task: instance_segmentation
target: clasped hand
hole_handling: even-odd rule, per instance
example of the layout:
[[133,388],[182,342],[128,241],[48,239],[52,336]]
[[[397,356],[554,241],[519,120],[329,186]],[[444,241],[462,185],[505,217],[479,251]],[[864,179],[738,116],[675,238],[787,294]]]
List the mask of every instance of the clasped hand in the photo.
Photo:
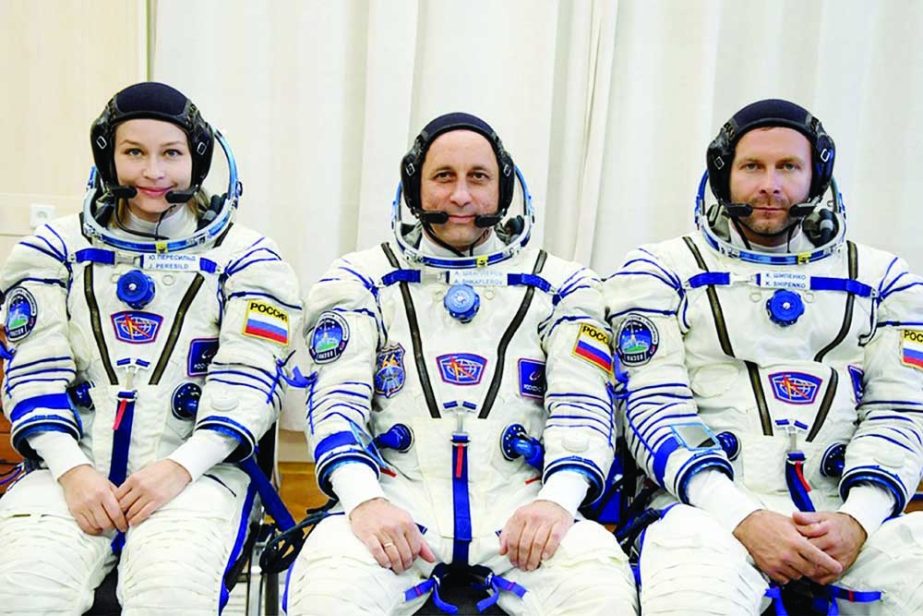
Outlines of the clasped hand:
[[791,581],[807,578],[819,584],[828,584],[839,578],[853,563],[866,539],[866,533],[854,518],[846,514],[833,512],[804,513],[796,512],[790,517],[766,510],[760,510],[751,514],[740,523],[733,534],[746,548],[753,558],[758,568],[779,584],[786,584]]
[[80,528],[87,534],[99,535],[113,529],[123,532],[127,531],[129,526],[136,526],[144,521],[155,511],[178,495],[192,479],[184,467],[170,460],[160,460],[129,476],[123,484],[117,487],[92,466],[86,464],[74,467],[59,477],[58,481],[62,485],[67,506]]

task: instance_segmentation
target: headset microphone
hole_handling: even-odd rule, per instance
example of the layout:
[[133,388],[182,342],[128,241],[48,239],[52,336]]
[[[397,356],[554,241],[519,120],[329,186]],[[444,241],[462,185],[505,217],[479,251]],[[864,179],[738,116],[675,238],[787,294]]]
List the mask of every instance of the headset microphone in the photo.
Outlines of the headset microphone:
[[475,218],[475,225],[479,228],[492,228],[500,222],[502,218],[500,215],[477,215]]
[[137,191],[134,187],[117,185],[109,187],[109,192],[115,199],[129,199],[133,198],[137,195]]
[[729,216],[736,218],[749,216],[752,213],[753,209],[749,204],[743,203],[730,203],[725,206],[725,209]]
[[170,191],[166,193],[165,200],[170,203],[177,204],[185,203],[191,200],[195,195],[197,191],[197,187],[190,187],[190,189],[178,191]]
[[448,213],[444,212],[433,212],[421,211],[418,216],[422,222],[426,224],[445,224],[449,219]]
[[[730,203],[725,206],[725,211],[733,218],[745,217],[751,215],[753,211],[753,207],[745,203]],[[802,218],[811,214],[816,206],[815,201],[806,202],[792,205],[788,211],[789,216],[793,218]]]
[[816,206],[816,201],[809,201],[792,205],[789,210],[789,216],[793,218],[804,218],[813,212]]

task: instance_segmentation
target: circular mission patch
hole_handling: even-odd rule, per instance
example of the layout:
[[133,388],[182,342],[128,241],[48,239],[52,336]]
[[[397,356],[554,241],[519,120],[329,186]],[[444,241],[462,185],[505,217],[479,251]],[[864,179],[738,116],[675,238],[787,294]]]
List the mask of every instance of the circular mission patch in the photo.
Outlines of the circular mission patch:
[[643,365],[649,362],[656,352],[659,346],[659,333],[655,325],[648,318],[633,313],[621,323],[616,335],[616,350],[622,364],[630,367]]

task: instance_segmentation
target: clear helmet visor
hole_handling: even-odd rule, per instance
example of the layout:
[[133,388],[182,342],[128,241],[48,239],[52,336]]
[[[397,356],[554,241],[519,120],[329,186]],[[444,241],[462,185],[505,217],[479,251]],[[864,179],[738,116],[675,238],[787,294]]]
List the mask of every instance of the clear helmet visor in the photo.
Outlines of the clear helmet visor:
[[164,239],[128,238],[114,232],[110,223],[118,201],[103,184],[95,167],[91,168],[83,204],[83,228],[86,235],[118,249],[144,253],[166,253],[179,251],[211,242],[225,230],[233,219],[242,191],[242,185],[238,176],[236,161],[227,141],[219,131],[215,131],[215,139],[221,147],[225,164],[212,164],[199,192],[205,194],[207,203],[203,203],[199,215],[199,225],[195,232],[186,237]]
[[516,182],[510,206],[497,223],[485,228],[491,228],[503,244],[503,248],[485,255],[449,257],[435,257],[423,254],[419,248],[423,225],[404,203],[401,184],[399,182],[392,205],[392,230],[396,243],[402,252],[410,261],[433,267],[445,269],[462,269],[487,266],[508,259],[525,247],[530,239],[535,220],[532,197],[520,168],[515,167]]

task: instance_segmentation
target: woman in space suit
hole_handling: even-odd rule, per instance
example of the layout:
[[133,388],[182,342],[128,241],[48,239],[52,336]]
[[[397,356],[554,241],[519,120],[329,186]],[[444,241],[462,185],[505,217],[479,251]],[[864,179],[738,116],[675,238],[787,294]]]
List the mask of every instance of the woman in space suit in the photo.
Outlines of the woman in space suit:
[[[95,164],[82,214],[55,220],[18,244],[0,273],[7,338],[3,407],[12,424],[12,444],[25,458],[27,472],[0,502],[0,613],[81,613],[92,605],[94,589],[114,566],[119,565],[118,597],[126,614],[214,614],[228,600],[223,575],[242,549],[255,496],[249,477],[234,463],[253,455],[256,443],[278,416],[291,338],[301,319],[296,276],[269,239],[232,221],[241,191],[234,159],[223,137],[212,129],[185,95],[163,84],[146,81],[117,92],[90,130]],[[203,190],[216,140],[227,157],[229,176],[227,193],[209,198]]]

